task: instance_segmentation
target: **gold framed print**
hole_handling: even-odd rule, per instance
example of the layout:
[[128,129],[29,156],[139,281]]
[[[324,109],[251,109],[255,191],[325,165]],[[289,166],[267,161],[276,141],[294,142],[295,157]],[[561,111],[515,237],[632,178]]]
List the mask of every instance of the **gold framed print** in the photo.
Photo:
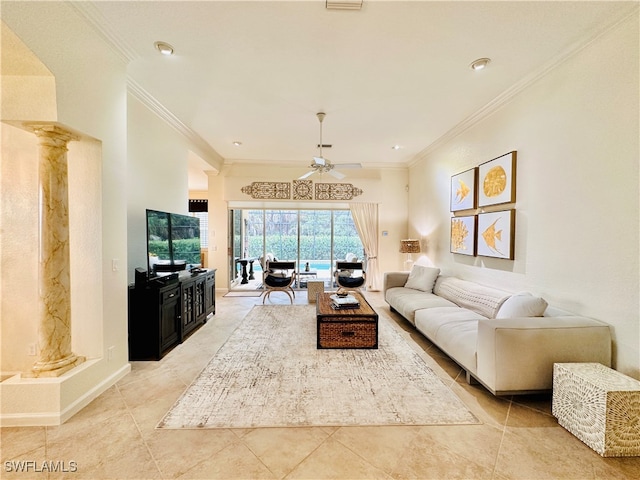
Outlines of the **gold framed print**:
[[477,229],[477,255],[482,256],[514,260],[515,226],[515,209],[508,210],[478,214]]
[[482,207],[516,202],[516,150],[479,165],[478,194],[478,206]]
[[476,208],[477,198],[476,190],[477,184],[477,167],[473,168],[458,174],[451,177],[450,204],[450,211],[453,212],[474,209]]
[[472,215],[470,216],[460,216],[451,218],[450,247],[450,252],[470,256],[476,256],[476,239],[477,215]]

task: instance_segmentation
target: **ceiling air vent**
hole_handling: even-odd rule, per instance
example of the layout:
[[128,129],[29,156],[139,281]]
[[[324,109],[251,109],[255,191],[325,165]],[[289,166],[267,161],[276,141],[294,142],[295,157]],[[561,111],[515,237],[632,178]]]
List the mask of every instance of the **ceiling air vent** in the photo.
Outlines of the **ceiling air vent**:
[[326,0],[326,9],[345,10],[357,10],[361,9],[364,0]]

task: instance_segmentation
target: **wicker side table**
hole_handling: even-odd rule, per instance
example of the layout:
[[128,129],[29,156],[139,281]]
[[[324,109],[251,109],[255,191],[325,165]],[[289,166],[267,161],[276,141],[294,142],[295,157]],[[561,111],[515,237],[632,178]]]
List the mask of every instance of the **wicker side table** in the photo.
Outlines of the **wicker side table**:
[[307,283],[308,303],[316,303],[317,295],[324,292],[324,281],[313,281],[309,280]]
[[552,414],[558,419],[558,423],[598,453],[605,457],[640,456],[640,382],[616,371],[597,363],[554,363],[553,383]]

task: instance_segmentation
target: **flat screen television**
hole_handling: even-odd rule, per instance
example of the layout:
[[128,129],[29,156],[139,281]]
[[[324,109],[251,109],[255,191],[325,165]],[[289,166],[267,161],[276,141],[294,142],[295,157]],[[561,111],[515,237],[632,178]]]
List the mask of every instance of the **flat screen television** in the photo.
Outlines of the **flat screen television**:
[[163,272],[174,272],[201,266],[200,227],[200,219],[196,217],[147,209],[146,213],[147,227],[147,251],[149,276],[154,276]]

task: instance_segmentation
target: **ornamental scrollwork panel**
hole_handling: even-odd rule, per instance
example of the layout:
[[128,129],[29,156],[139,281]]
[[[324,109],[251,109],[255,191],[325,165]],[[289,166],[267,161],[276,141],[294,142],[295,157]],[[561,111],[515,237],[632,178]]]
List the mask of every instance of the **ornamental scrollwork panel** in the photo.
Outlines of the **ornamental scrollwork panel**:
[[317,183],[315,186],[315,200],[350,200],[357,196],[361,195],[364,192],[360,189],[355,187],[351,184],[345,183]]
[[242,193],[249,195],[255,199],[291,199],[291,184],[287,182],[252,182],[251,184],[241,188]]
[[353,198],[363,194],[363,190],[348,183],[316,183],[314,187],[312,180],[293,180],[293,182],[253,182],[249,185],[242,187],[241,192],[250,196],[254,199],[269,200],[284,200],[293,198],[295,200],[352,200]]
[[293,180],[293,200],[313,200],[313,189],[311,180]]

